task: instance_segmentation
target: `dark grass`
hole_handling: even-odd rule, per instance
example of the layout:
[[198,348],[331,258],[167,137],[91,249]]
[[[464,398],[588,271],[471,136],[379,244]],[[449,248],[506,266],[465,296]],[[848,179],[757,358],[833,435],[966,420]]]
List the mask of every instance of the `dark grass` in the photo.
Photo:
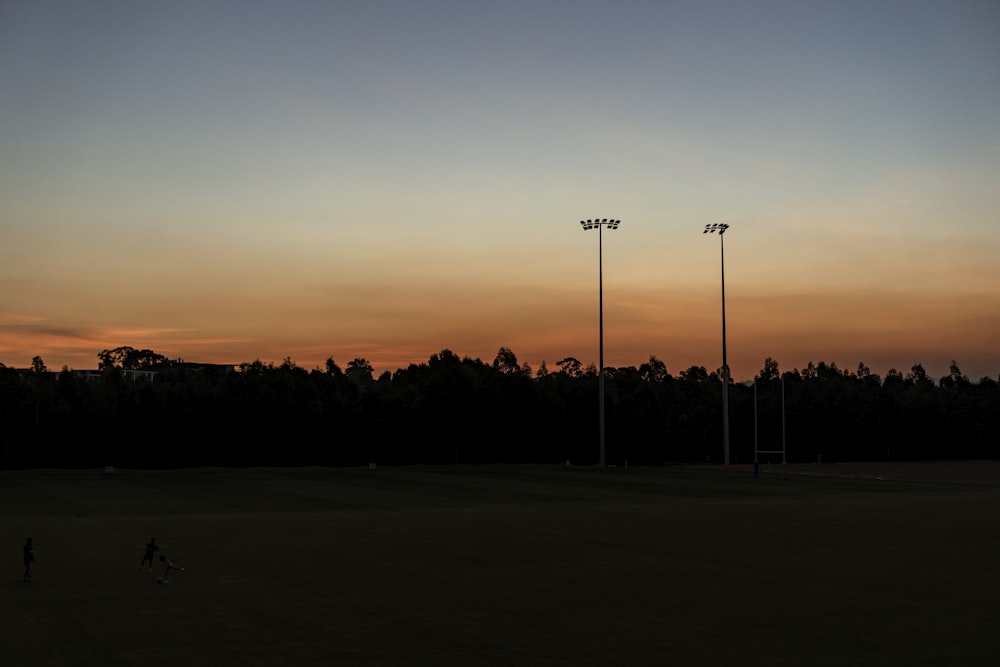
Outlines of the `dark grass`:
[[[756,479],[742,472],[677,468],[600,470],[535,467],[428,468],[240,471],[16,473],[0,474],[0,540],[7,564],[0,586],[0,664],[5,665],[804,665],[995,665],[1000,659],[996,624],[1000,611],[1000,487],[770,475]],[[136,568],[151,535],[186,569],[165,586]],[[21,582],[20,548],[30,534],[38,554],[34,582]]]

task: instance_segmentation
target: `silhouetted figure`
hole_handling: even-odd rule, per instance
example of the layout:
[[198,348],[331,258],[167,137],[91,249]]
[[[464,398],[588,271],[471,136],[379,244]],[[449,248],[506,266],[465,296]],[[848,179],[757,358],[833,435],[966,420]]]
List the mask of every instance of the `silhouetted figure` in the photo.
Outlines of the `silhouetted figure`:
[[140,564],[140,570],[148,561],[148,571],[151,571],[155,552],[158,551],[158,547],[155,543],[155,537],[150,539],[150,542],[145,547],[144,555]]
[[32,538],[28,537],[23,548],[23,559],[25,567],[24,577],[24,581],[31,581],[31,573],[34,560],[35,559]]
[[160,583],[169,583],[169,575],[172,570],[184,571],[184,567],[179,567],[174,564],[172,560],[163,555],[158,558],[165,566],[164,576],[159,579]]

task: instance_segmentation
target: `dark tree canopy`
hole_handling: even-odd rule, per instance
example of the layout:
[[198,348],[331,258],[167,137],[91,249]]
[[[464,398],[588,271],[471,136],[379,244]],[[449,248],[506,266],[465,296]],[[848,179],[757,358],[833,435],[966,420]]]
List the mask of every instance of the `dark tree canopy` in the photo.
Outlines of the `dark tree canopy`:
[[[374,367],[362,356],[349,361],[344,371],[329,357],[323,368],[306,370],[287,357],[279,366],[257,360],[240,364],[236,369],[175,363],[150,350],[122,347],[98,353],[102,369],[140,370],[144,373],[107,372],[101,375],[49,371],[39,356],[22,372],[0,364],[0,433],[5,438],[6,466],[13,468],[114,466],[137,467],[339,465],[441,463],[595,463],[598,455],[597,369],[570,356],[557,361],[558,372],[550,372],[543,361],[534,376],[509,347],[501,347],[490,364],[443,349],[425,362],[374,378]],[[786,433],[789,462],[945,458],[996,458],[1000,434],[1000,383],[988,377],[973,383],[953,361],[947,376],[934,381],[917,362],[906,376],[892,368],[883,381],[862,362],[854,373],[822,361],[784,372],[769,356],[754,383],[731,383],[729,390],[732,462],[752,462],[757,441],[772,450]],[[664,362],[653,356],[637,367],[605,368],[607,461],[612,464],[657,465],[721,460],[721,374],[695,365],[672,377]]]
[[169,361],[165,356],[148,349],[138,349],[127,346],[121,346],[110,350],[106,349],[97,354],[99,362],[99,369],[107,369],[116,368],[124,370],[146,370],[158,368],[163,366]]

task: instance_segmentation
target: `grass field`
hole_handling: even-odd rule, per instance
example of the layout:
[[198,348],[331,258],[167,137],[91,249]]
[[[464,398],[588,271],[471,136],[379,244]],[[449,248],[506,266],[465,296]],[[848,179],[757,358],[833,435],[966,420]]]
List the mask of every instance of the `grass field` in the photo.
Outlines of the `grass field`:
[[[6,564],[0,584],[0,666],[224,665],[679,665],[1000,665],[1000,486],[771,474],[756,479],[744,471],[691,468],[569,469],[548,466],[239,471],[8,473],[0,474],[0,543]],[[149,537],[187,570],[158,586],[155,575],[137,569]],[[30,534],[37,552],[34,581],[22,582],[21,545]]]

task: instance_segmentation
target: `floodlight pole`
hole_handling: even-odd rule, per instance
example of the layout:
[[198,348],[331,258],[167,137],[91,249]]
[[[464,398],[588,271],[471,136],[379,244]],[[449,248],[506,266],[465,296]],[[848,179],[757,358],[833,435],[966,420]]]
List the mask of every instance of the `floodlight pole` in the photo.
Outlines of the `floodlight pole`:
[[621,220],[598,219],[579,221],[585,231],[597,227],[599,243],[599,375],[599,441],[600,445],[599,456],[599,467],[605,467],[606,463],[605,430],[605,390],[603,318],[603,276],[602,245],[602,228],[606,226],[610,230],[617,229]]
[[718,233],[720,240],[721,264],[722,300],[722,388],[723,424],[724,465],[730,465],[730,446],[728,396],[729,372],[727,360],[726,332],[725,296],[724,257],[724,248],[723,235],[730,225],[723,223],[707,224],[703,233]]

